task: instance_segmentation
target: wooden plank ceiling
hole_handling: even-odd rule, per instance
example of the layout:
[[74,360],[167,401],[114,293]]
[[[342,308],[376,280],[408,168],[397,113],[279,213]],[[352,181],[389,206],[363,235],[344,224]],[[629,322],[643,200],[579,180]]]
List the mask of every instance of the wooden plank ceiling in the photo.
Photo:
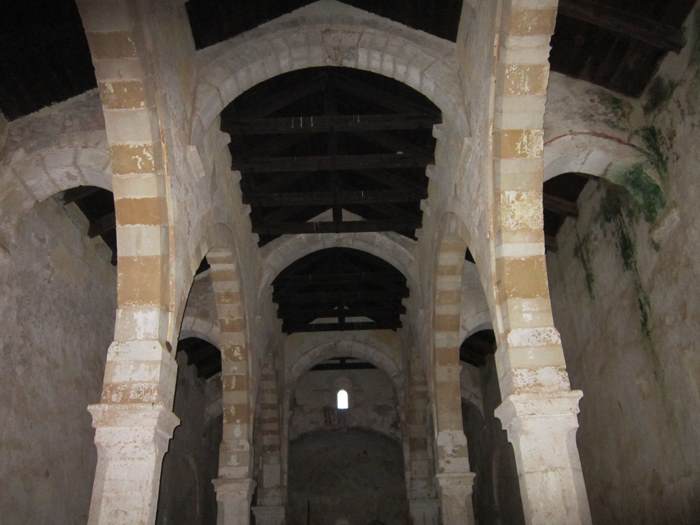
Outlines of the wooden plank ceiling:
[[409,295],[406,279],[401,272],[386,262],[363,251],[343,248],[331,248],[312,253],[294,262],[279,274],[273,283],[273,301],[278,304],[278,316],[283,322],[284,333],[343,330],[396,329],[401,327],[400,316],[406,311],[401,301]]
[[[413,238],[421,222],[420,201],[427,196],[426,166],[433,161],[434,143],[431,127],[441,119],[438,109],[421,95],[396,81],[375,74],[341,68],[313,68],[278,76],[250,90],[232,103],[222,113],[222,130],[231,134],[230,146],[234,169],[240,170],[244,202],[251,205],[252,230],[259,235],[261,246],[282,234],[393,231]],[[325,212],[327,216],[320,220],[311,220]]]

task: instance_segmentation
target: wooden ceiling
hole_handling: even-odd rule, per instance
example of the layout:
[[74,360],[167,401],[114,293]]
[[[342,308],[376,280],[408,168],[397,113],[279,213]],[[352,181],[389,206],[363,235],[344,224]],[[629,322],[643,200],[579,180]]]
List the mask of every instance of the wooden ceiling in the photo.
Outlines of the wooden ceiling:
[[[553,70],[590,81],[635,97],[643,91],[666,53],[677,51],[684,42],[681,27],[696,0],[560,0],[556,31],[552,40],[551,62]],[[23,0],[3,2],[0,20],[0,110],[10,121],[93,88],[96,84],[90,56],[81,21],[74,0]],[[313,1],[308,0],[190,0],[186,5],[197,47],[201,48],[225,40]],[[345,0],[349,4],[449,40],[455,41],[462,0]]]
[[[222,112],[222,130],[230,134],[233,168],[240,171],[244,202],[252,206],[253,231],[260,235],[261,246],[282,234],[393,231],[413,238],[421,222],[420,201],[427,196],[426,166],[432,162],[435,142],[431,127],[440,121],[440,111],[424,97],[401,83],[375,74],[342,68],[314,68],[281,75],[255,87],[237,99]],[[308,222],[325,211],[329,216],[321,221]]]
[[396,268],[381,259],[359,250],[340,248],[331,248],[312,253],[294,262],[279,274],[273,283],[273,301],[278,304],[278,316],[283,322],[283,333],[341,330],[396,329],[401,327],[400,316],[406,311],[401,301],[409,295],[406,279]]

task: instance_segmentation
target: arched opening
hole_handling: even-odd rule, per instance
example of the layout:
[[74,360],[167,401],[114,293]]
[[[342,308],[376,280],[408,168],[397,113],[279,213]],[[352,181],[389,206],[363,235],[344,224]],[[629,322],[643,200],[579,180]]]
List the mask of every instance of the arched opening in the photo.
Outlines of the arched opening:
[[348,391],[344,389],[339,389],[336,395],[336,408],[339,410],[345,410],[349,409],[350,404]]
[[2,460],[0,464],[0,477],[8,481],[0,496],[0,507],[11,514],[10,520],[19,523],[83,523],[88,515],[96,457],[90,416],[86,410],[87,405],[99,402],[107,349],[113,337],[116,302],[116,269],[111,263],[115,257],[107,240],[94,233],[90,215],[84,211],[89,205],[113,210],[112,194],[108,191],[81,187],[62,192],[37,203],[16,219],[12,245],[0,257],[0,346],[3,362],[0,378],[0,397],[3,401]]
[[[470,468],[476,475],[472,498],[475,517],[478,523],[511,524],[524,524],[524,520],[516,465],[513,448],[500,422],[494,415],[494,410],[502,403],[494,357],[496,348],[494,332],[489,329],[474,333],[465,339],[460,348],[460,359],[467,370],[462,371],[462,416],[464,432],[467,438]],[[476,395],[470,394],[471,400],[467,401],[466,388],[477,391]],[[498,468],[494,469],[493,464],[498,456]]]
[[401,301],[410,294],[404,276],[391,265],[379,258],[362,251],[344,248],[330,248],[309,254],[293,263],[280,273],[273,282],[273,299],[278,305],[278,315],[283,321],[283,331],[287,333],[344,330],[396,329],[401,327],[401,316],[406,310]]
[[222,434],[221,395],[221,382],[218,377],[221,371],[221,356],[218,348],[200,338],[190,337],[179,340],[176,356],[178,367],[174,406],[174,412],[180,420],[180,425],[176,428],[163,461],[156,523],[164,525],[184,525],[193,523],[215,525],[217,517],[216,499],[212,480],[217,477],[219,452]]

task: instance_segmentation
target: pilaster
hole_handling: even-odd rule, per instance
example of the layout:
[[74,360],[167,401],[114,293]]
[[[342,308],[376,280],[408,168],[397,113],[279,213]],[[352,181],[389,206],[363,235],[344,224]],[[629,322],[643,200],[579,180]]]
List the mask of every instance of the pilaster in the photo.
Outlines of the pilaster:
[[475,522],[472,503],[471,499],[475,474],[470,472],[449,472],[436,475],[440,492],[442,521],[442,525],[473,525]]
[[238,479],[222,478],[213,479],[218,506],[217,519],[217,525],[248,525],[250,522],[250,506],[255,486],[255,481],[249,478]]

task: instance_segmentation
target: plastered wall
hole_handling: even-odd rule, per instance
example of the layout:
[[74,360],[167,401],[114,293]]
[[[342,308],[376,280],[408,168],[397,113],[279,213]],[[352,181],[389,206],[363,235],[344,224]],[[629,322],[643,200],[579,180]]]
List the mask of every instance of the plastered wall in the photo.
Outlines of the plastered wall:
[[85,407],[99,400],[107,348],[113,336],[116,284],[116,270],[110,263],[111,253],[99,238],[87,239],[87,222],[81,214],[51,199],[38,205],[21,217],[11,255],[0,260],[0,353],[2,361],[0,372],[0,495],[1,522],[10,525],[31,523],[36,525],[86,523],[96,458],[90,416]]
[[679,56],[670,54],[641,101],[644,123],[636,132],[642,134],[644,148],[657,161],[666,203],[651,220],[633,206],[625,194],[620,197],[609,184],[590,182],[579,197],[580,217],[566,222],[558,235],[559,251],[548,256],[548,270],[556,324],[561,332],[572,386],[583,390],[578,441],[594,523],[695,524],[700,510],[700,417],[697,410],[700,399],[700,357],[697,340],[700,329],[700,267],[698,263],[700,231],[698,172],[700,133],[700,44],[697,37],[700,18],[696,10],[687,23],[688,45]]

